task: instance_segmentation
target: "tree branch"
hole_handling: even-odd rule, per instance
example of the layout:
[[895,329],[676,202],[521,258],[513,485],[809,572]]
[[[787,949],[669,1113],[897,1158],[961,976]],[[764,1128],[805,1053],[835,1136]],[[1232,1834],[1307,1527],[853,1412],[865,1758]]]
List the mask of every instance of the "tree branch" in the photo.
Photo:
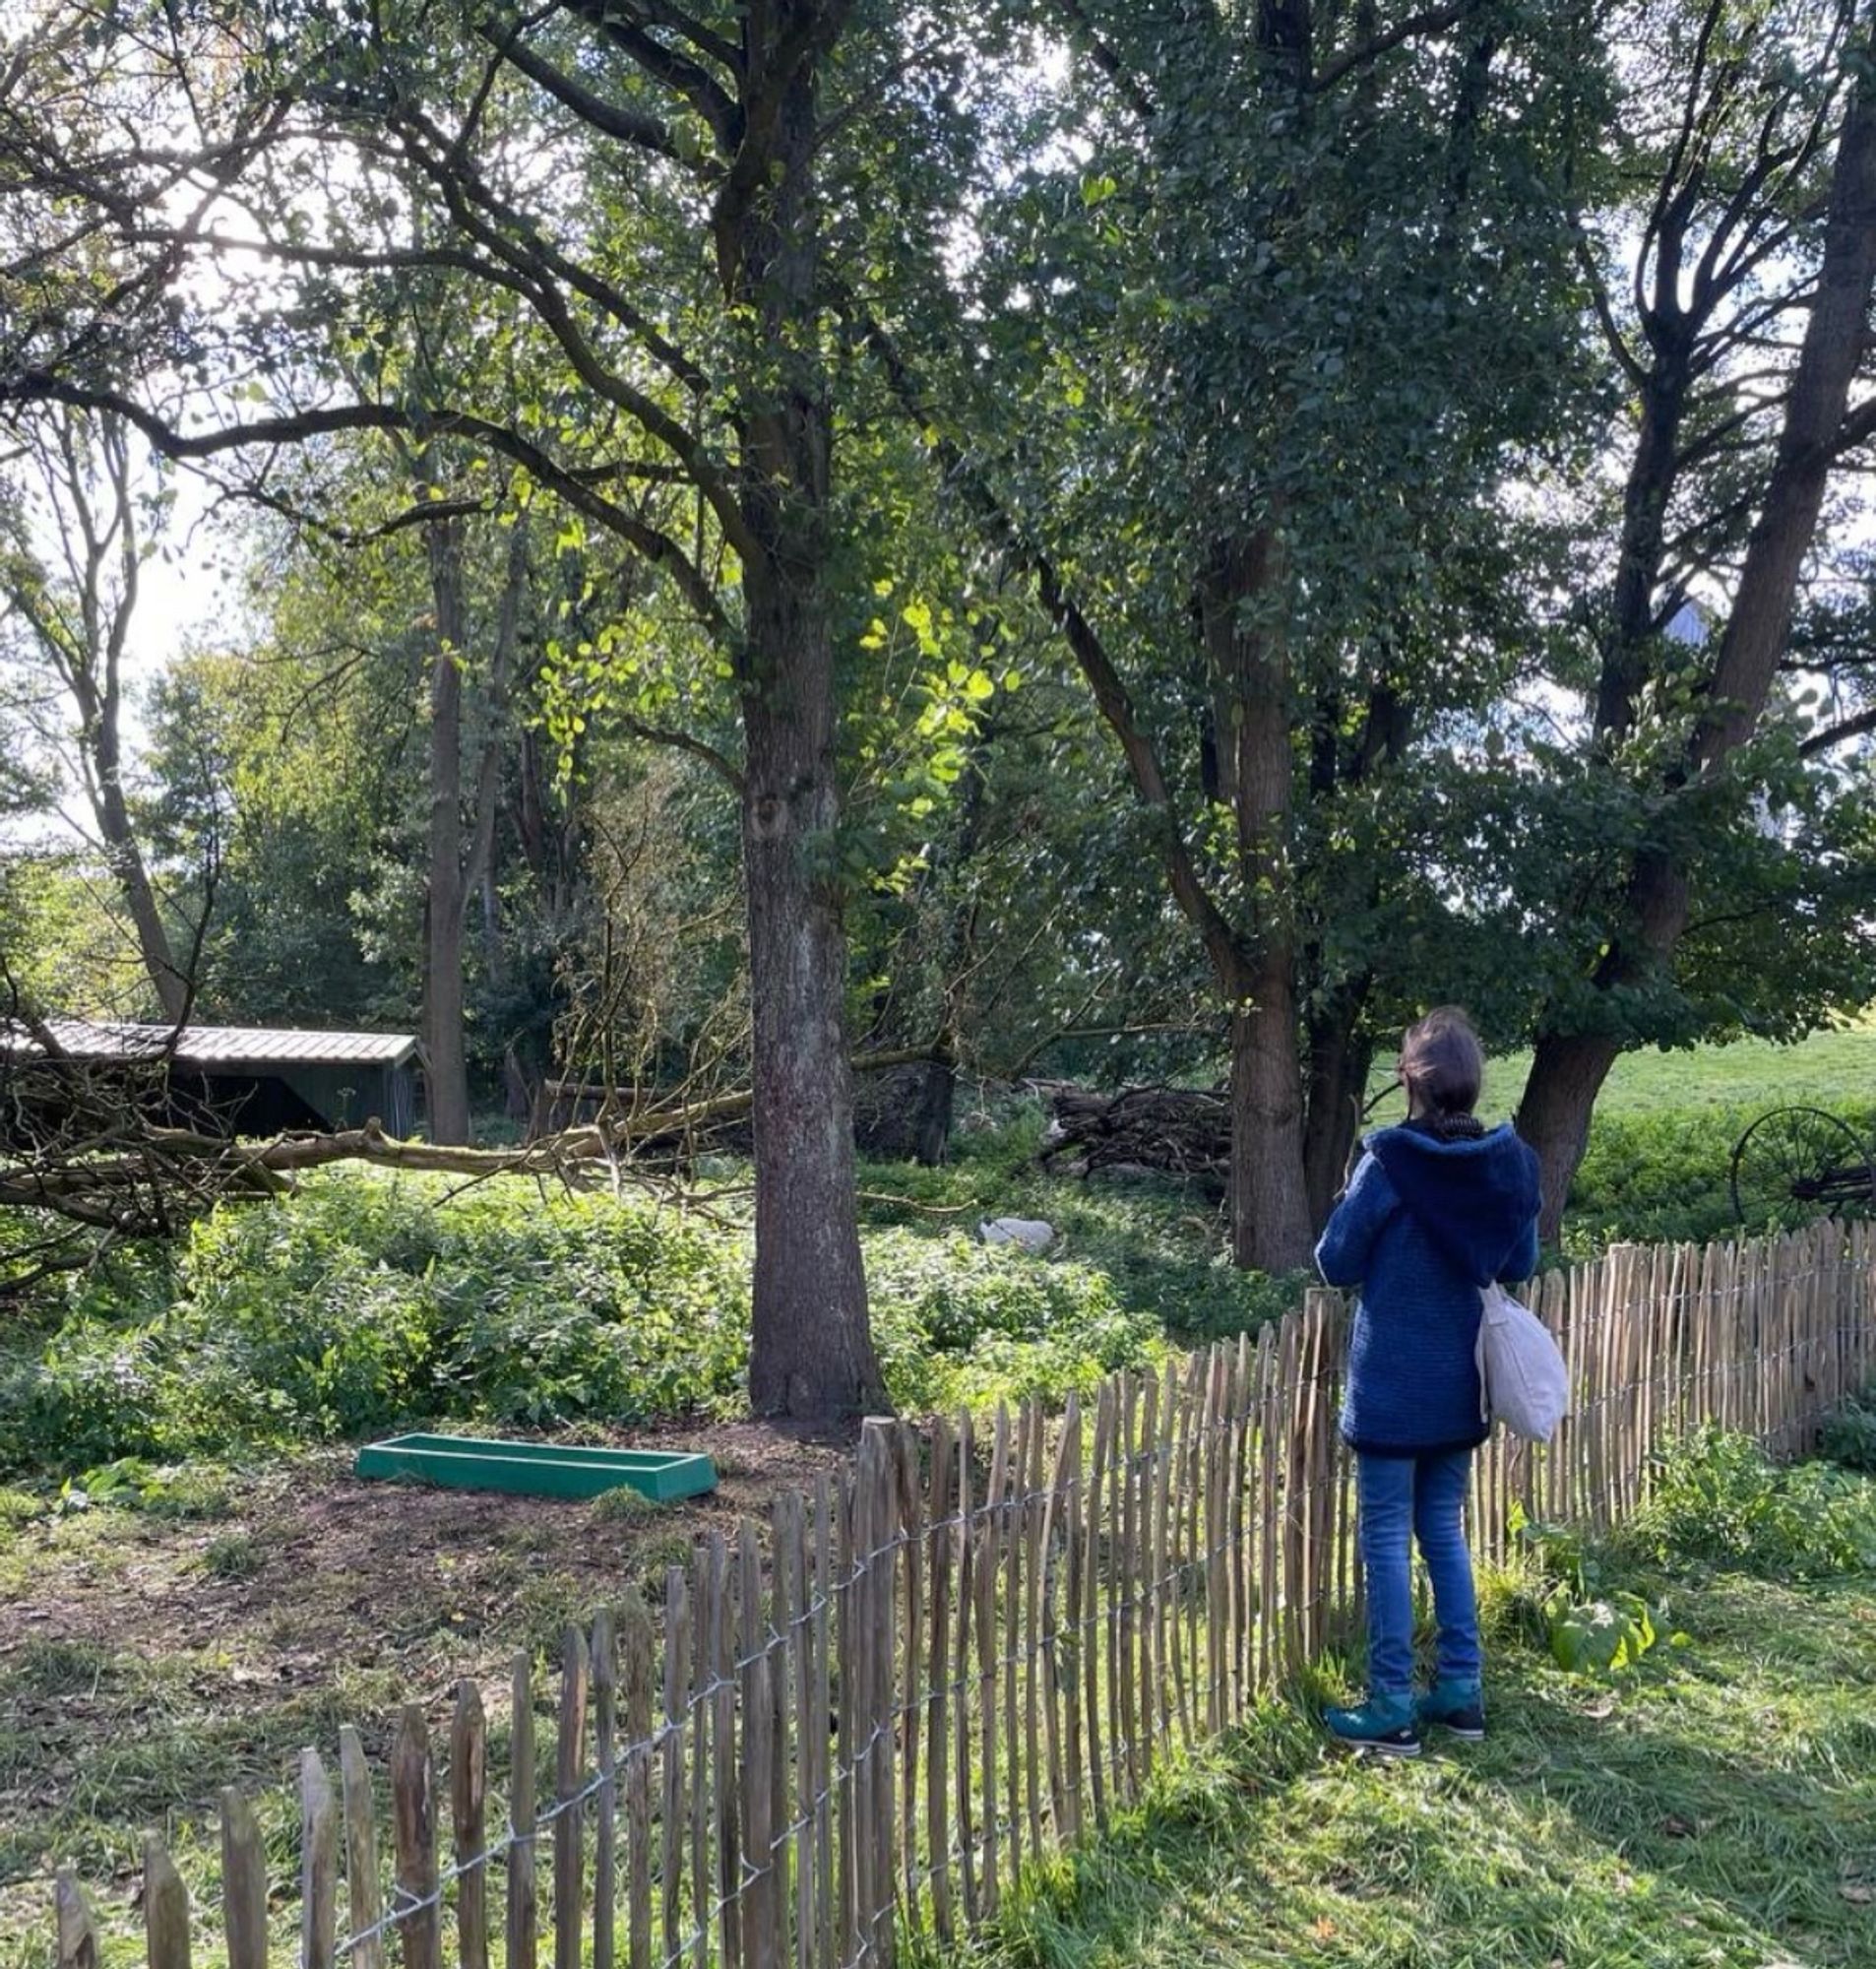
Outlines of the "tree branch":
[[646,741],[681,751],[701,760],[740,798],[744,790],[744,776],[728,757],[707,742],[677,730],[651,725],[628,715],[621,715],[619,722],[624,730]]
[[566,502],[669,574],[701,622],[728,649],[739,649],[741,638],[721,606],[709,580],[674,540],[636,515],[603,498],[518,432],[473,413],[451,411],[415,413],[378,405],[354,403],[262,418],[193,435],[178,431],[143,406],[117,392],[93,389],[33,370],[0,380],[0,402],[55,401],[97,411],[115,411],[136,426],[161,455],[179,462],[190,462],[252,446],[277,446],[348,431],[407,432],[425,437],[455,434],[479,442],[520,465]]
[[1056,11],[1068,22],[1071,38],[1106,77],[1119,95],[1143,122],[1152,122],[1157,114],[1157,106],[1148,89],[1129,69],[1113,46],[1098,32],[1081,0],[1054,0]]
[[1407,17],[1324,64],[1309,80],[1307,87],[1311,94],[1327,93],[1353,71],[1367,65],[1410,39],[1443,33],[1478,9],[1479,0],[1451,0],[1451,4],[1430,8]]
[[[743,119],[739,104],[704,67],[657,39],[647,29],[647,25],[678,26],[674,20],[657,21],[658,14],[675,12],[655,6],[643,9],[636,19],[621,19],[631,0],[562,0],[563,8],[596,30],[648,75],[685,99],[710,125],[724,159],[733,157],[740,143]],[[725,65],[734,68],[733,54],[726,44],[719,43]],[[699,47],[697,24],[685,21],[692,31],[684,36]]]
[[1847,740],[1876,731],[1876,707],[1871,707],[1808,735],[1798,746],[1799,756],[1808,758],[1814,757]]
[[652,153],[707,179],[720,175],[720,166],[707,159],[686,158],[678,148],[670,126],[662,119],[637,112],[599,96],[550,63],[522,39],[520,31],[501,36],[485,26],[479,31],[514,66],[598,133]]

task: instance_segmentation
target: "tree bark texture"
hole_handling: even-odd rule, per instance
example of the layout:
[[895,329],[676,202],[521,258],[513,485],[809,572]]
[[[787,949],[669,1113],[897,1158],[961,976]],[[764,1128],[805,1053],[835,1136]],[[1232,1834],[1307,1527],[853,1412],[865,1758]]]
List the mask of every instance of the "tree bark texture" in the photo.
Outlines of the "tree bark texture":
[[838,894],[826,862],[833,851],[839,811],[833,753],[832,656],[819,612],[803,613],[771,569],[747,570],[752,651],[768,677],[745,697],[746,784],[742,820],[752,997],[756,1234],[750,1396],[755,1412],[824,1422],[883,1408],[884,1389],[871,1342],[855,1214],[852,1093],[843,1017],[847,953]]
[[738,675],[745,745],[742,821],[752,1009],[756,1219],[750,1396],[754,1411],[826,1425],[888,1406],[872,1342],[856,1219],[852,1091],[844,1022],[847,957],[837,857],[840,796],[835,758],[837,701],[826,591],[832,413],[815,357],[819,230],[814,198],[815,103],[813,48],[838,26],[838,11],[811,0],[793,0],[745,18],[750,95],[762,104],[765,127],[750,137],[716,209],[717,250],[727,301],[754,309],[776,371],[747,388],[739,414],[739,507],[755,551],[742,571],[748,617]]
[[453,518],[433,522],[426,530],[435,616],[429,730],[429,804],[422,1023],[430,1137],[439,1144],[462,1144],[469,1141],[469,1107],[466,1053],[463,946],[464,887],[462,789],[462,664],[468,640],[461,519]]
[[1230,1191],[1233,1257],[1239,1266],[1279,1273],[1310,1264],[1314,1241],[1304,1169],[1304,1090],[1297,1042],[1299,1024],[1288,839],[1292,792],[1291,722],[1283,620],[1288,573],[1286,549],[1275,525],[1247,539],[1220,544],[1202,577],[1201,617],[1218,704],[1231,722],[1219,735],[1219,756],[1235,816],[1240,875],[1250,918],[1250,932],[1228,974],[1221,979],[1231,1021],[1232,1174]]
[[1303,1155],[1305,1183],[1311,1224],[1319,1234],[1343,1188],[1349,1158],[1358,1130],[1372,1055],[1372,1045],[1358,1031],[1366,989],[1365,978],[1338,990],[1304,1018],[1304,1031],[1307,1047],[1307,1099]]

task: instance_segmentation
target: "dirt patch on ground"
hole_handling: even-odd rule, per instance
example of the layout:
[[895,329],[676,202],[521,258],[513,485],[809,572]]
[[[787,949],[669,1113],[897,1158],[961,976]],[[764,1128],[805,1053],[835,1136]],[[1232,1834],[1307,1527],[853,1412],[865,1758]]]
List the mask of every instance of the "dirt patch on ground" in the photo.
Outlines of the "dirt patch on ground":
[[182,1858],[209,1835],[218,1790],[228,1783],[284,1794],[301,1744],[334,1753],[339,1723],[356,1723],[371,1752],[385,1749],[401,1704],[417,1701],[442,1730],[460,1678],[480,1683],[496,1734],[506,1733],[508,1677],[516,1651],[551,1652],[569,1622],[584,1623],[632,1584],[657,1599],[669,1565],[686,1561],[698,1536],[766,1515],[779,1489],[804,1487],[843,1463],[845,1447],[744,1422],[621,1432],[610,1439],[629,1446],[701,1448],[717,1459],[721,1486],[710,1496],[645,1508],[612,1497],[578,1503],[356,1481],[348,1452],[317,1452],[232,1482],[220,1510],[181,1519],[116,1506],[47,1514],[0,1537],[0,1969],[44,1926],[51,1868],[72,1863],[94,1889],[135,1885],[142,1833],[161,1827]]

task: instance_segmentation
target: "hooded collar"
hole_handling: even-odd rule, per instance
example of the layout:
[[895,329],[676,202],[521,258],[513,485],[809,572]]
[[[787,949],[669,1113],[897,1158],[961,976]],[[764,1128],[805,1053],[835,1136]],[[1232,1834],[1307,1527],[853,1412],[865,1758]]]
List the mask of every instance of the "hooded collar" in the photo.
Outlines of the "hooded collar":
[[1400,1125],[1375,1132],[1367,1141],[1403,1204],[1444,1255],[1470,1282],[1481,1287],[1495,1279],[1517,1247],[1540,1202],[1536,1156],[1509,1125],[1500,1125],[1475,1138],[1441,1139],[1420,1128]]

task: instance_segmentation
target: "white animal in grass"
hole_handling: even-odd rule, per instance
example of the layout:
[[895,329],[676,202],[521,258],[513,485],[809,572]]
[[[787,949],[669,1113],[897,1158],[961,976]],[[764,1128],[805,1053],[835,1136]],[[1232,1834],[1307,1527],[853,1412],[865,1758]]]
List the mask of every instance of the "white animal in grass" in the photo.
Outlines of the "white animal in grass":
[[1052,1226],[1045,1221],[1007,1217],[980,1221],[978,1229],[980,1239],[988,1245],[1016,1245],[1032,1253],[1039,1253],[1048,1249],[1055,1241],[1056,1234]]

